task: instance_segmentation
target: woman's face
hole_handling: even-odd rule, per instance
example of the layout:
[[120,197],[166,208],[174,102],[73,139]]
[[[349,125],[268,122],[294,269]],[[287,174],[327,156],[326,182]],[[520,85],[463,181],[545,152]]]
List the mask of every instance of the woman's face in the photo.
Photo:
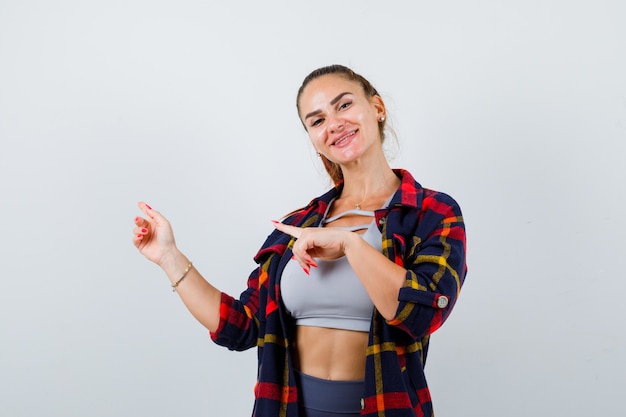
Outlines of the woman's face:
[[384,104],[379,96],[367,96],[359,82],[350,80],[341,75],[330,74],[316,78],[307,85],[300,96],[300,117],[306,128],[313,145],[318,152],[339,165],[346,165],[357,160],[371,152],[382,152],[381,139],[378,122],[380,118],[386,114]]

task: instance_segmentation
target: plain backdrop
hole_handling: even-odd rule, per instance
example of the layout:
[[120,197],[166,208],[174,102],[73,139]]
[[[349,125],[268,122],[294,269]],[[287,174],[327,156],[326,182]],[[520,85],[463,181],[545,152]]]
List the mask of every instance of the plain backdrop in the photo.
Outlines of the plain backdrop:
[[273,228],[270,222],[327,190],[329,184],[295,111],[295,94],[303,78],[316,67],[337,63],[348,65],[372,81],[386,101],[398,142],[388,149],[392,166],[409,169],[422,185],[452,194],[462,207],[467,225],[469,274],[453,315],[433,337],[426,368],[437,416],[625,416],[626,348],[624,295],[626,110],[626,3],[620,0],[426,1],[321,0],[315,1],[101,0],[0,0],[0,416],[248,416],[252,408],[257,352],[232,353],[212,343],[207,332],[187,312],[158,267],[143,258],[130,243],[137,201],[145,200],[172,221],[180,248],[218,288],[237,296],[243,290],[257,250]]

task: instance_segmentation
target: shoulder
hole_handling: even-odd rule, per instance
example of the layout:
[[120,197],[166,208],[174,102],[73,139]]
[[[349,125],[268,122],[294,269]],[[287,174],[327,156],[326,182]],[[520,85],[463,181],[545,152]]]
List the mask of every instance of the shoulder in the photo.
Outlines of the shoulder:
[[416,211],[422,214],[433,214],[446,217],[453,216],[461,216],[461,211],[458,202],[450,195],[444,192],[424,187],[414,179],[410,172],[397,168],[396,173],[401,180],[401,184],[390,205]]
[[431,211],[443,215],[448,215],[454,213],[461,214],[460,206],[454,198],[447,193],[430,189],[424,189],[423,194],[422,211]]
[[341,186],[339,186],[331,189],[319,196],[313,199],[306,205],[289,213],[283,217],[282,222],[291,225],[301,227],[306,227],[310,225],[311,221],[311,217],[315,217],[317,215],[324,215],[332,201],[340,194]]
[[455,201],[447,194],[430,188],[423,187],[413,176],[408,170],[399,168],[393,170],[401,181],[398,191],[398,193],[407,204],[411,204],[415,202],[412,200],[416,198],[439,197],[442,199]]
[[[289,213],[281,219],[282,223],[298,227],[307,227],[319,224],[332,200],[337,196],[340,189],[336,187],[328,191],[322,195],[313,199],[305,206]],[[258,262],[266,255],[270,253],[277,253],[282,254],[286,250],[292,237],[275,229],[267,238],[254,259]]]

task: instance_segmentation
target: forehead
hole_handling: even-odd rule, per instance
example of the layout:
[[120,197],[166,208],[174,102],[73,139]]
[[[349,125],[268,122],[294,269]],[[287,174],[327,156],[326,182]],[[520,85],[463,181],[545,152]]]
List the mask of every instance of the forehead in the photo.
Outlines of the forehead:
[[365,96],[365,93],[359,81],[351,80],[340,74],[327,74],[314,79],[306,86],[302,92],[300,99],[300,105],[303,110],[310,107],[326,104],[333,99],[339,94],[347,92],[352,94]]

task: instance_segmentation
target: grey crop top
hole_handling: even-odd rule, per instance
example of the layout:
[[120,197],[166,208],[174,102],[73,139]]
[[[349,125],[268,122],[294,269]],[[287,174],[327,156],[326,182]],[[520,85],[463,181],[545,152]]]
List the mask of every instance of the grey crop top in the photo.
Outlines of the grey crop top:
[[[297,325],[312,326],[369,332],[374,305],[359,279],[345,257],[327,261],[316,260],[318,267],[310,269],[310,275],[306,275],[295,260],[291,260],[285,265],[280,282],[282,298],[285,306],[290,315],[295,318]],[[360,225],[347,229],[352,231],[366,229],[361,237],[377,250],[382,251],[382,236],[373,220],[368,224]],[[348,214],[356,214],[374,218],[374,211],[351,210],[324,220],[323,223],[329,223]]]

